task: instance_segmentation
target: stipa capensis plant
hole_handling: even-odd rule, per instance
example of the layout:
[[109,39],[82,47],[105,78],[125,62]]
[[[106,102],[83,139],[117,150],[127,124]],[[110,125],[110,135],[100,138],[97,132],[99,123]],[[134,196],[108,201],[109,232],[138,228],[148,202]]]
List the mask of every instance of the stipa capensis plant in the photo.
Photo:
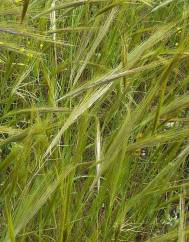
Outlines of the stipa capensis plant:
[[106,1],[102,0],[56,1],[33,0],[13,1],[2,0],[0,4],[0,123],[0,233],[1,241],[151,241],[188,241],[188,136],[189,132],[188,123],[188,6],[187,1]]

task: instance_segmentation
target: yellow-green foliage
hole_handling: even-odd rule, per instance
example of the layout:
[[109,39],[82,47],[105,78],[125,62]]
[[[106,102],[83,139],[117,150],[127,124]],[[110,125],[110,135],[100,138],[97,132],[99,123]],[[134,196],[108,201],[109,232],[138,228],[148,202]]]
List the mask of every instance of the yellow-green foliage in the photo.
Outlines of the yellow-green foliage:
[[0,0],[0,221],[0,242],[53,241],[67,242],[154,241],[176,241],[185,242],[189,240],[188,214],[189,126],[188,106],[189,102],[189,6],[187,0],[129,0],[64,0]]

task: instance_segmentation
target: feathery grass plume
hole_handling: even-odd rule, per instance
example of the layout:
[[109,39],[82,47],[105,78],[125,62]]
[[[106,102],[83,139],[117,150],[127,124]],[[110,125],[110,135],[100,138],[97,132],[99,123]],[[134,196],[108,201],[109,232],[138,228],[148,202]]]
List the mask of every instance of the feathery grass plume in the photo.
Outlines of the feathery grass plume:
[[188,88],[189,76],[188,25],[189,11],[187,1],[161,0],[134,0],[130,1],[116,0],[80,0],[76,1],[42,0],[0,0],[0,7],[0,195],[0,242],[53,241],[67,242],[96,241],[100,242],[111,241],[189,241],[188,221],[189,151],[189,114],[188,109],[189,101]]

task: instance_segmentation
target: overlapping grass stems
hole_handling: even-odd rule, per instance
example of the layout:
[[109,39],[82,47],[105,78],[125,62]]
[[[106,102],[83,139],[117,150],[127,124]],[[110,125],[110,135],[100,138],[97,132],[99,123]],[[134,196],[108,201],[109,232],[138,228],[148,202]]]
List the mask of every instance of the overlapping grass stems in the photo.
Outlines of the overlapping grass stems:
[[121,1],[99,0],[55,0],[0,0],[0,164],[0,242],[46,241],[89,242],[129,241],[189,241],[188,212],[188,187],[189,121],[188,112],[189,98],[188,94],[189,40],[189,8],[187,0],[166,0],[162,1],[144,0]]

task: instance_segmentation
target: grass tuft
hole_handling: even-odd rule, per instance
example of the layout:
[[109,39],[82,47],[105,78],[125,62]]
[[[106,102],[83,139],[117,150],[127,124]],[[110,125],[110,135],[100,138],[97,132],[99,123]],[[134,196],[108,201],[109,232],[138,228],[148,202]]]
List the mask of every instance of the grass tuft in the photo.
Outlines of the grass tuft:
[[189,15],[188,1],[162,0],[134,0],[130,1],[116,0],[80,0],[76,1],[44,0],[0,0],[0,7],[0,195],[0,242],[52,241],[69,242],[95,242],[124,241],[128,242],[189,241],[188,199],[189,176],[189,111],[189,67],[189,29],[188,25]]

